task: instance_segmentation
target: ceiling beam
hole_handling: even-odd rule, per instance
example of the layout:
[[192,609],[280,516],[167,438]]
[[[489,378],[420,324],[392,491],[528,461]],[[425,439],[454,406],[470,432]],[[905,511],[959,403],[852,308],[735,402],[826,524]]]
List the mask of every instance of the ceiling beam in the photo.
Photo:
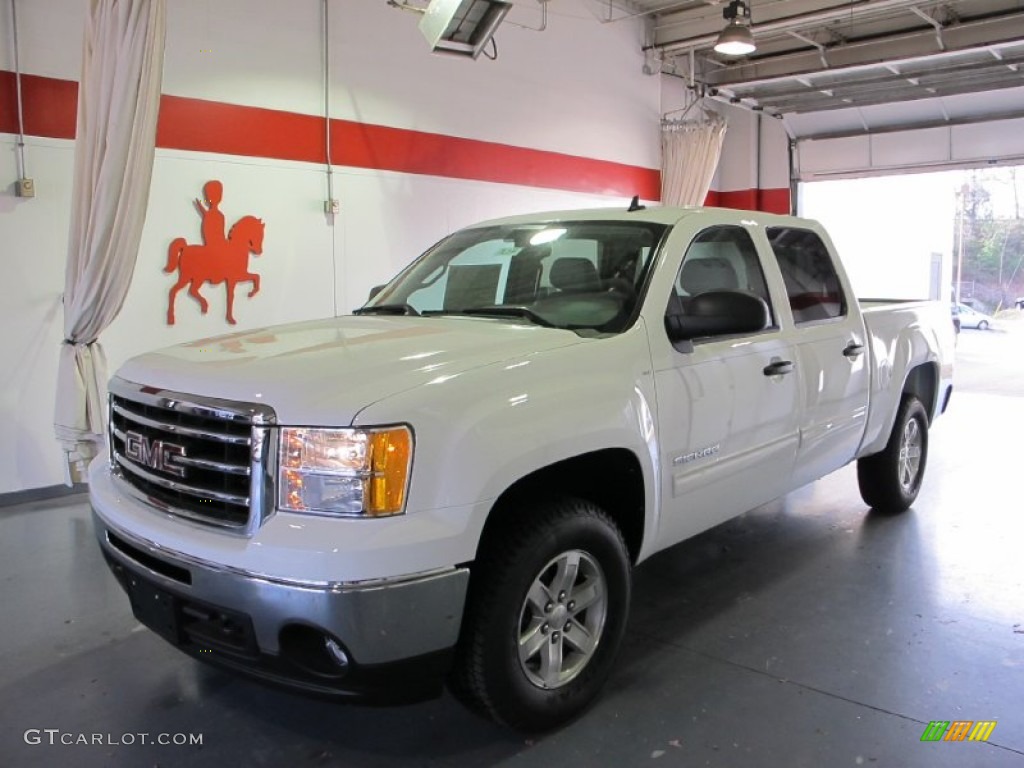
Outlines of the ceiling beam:
[[[896,62],[923,61],[936,61],[961,51],[977,50],[995,50],[1001,45],[1013,46],[1024,41],[1024,12],[1013,12],[994,17],[946,27],[942,33],[946,51],[936,51],[935,33],[932,29],[903,34],[891,35],[826,47],[827,71],[833,72],[865,66],[890,65]],[[775,79],[811,74],[824,71],[819,50],[812,50],[769,56],[737,63],[707,75],[706,83],[710,85],[724,85],[742,83],[759,83]]]
[[695,7],[700,7],[712,4],[712,0],[684,0],[681,2],[676,2],[664,7],[642,8],[638,8],[621,16],[611,16],[603,21],[603,23],[612,23],[669,12],[679,9],[691,9]]
[[[828,9],[782,17],[769,21],[752,25],[751,30],[756,40],[760,36],[786,32],[792,30],[798,31],[827,24],[836,20],[855,21],[887,11],[905,9],[922,4],[922,0],[854,0]],[[660,40],[649,47],[668,52],[710,48],[716,42],[720,29],[711,33],[668,40]],[[721,25],[720,19],[716,24]]]

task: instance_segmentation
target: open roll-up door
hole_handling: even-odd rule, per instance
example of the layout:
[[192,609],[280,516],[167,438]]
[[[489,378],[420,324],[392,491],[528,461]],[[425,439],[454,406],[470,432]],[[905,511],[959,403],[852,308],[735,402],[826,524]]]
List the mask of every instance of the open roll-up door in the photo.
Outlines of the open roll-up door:
[[[1012,108],[1024,106],[1024,88],[986,93],[922,100],[900,104],[788,116],[786,122],[795,135],[793,159],[795,180],[801,181],[1000,165],[1024,164],[1024,114],[1016,114]],[[851,117],[861,123],[856,128],[849,125]]]

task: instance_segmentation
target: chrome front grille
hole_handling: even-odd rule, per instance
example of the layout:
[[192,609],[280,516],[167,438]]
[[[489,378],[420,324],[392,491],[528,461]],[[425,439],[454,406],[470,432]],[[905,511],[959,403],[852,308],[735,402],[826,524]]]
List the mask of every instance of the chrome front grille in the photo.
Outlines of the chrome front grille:
[[247,533],[254,531],[271,512],[270,469],[267,464],[274,454],[272,449],[274,414],[268,407],[170,392],[114,379],[110,386],[110,461],[115,472],[148,502],[165,511],[207,524]]

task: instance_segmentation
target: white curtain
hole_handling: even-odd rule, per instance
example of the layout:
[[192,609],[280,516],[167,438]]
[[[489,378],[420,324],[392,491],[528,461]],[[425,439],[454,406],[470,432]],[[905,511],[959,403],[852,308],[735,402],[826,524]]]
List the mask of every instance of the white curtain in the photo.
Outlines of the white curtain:
[[698,206],[703,204],[709,190],[720,156],[726,129],[726,120],[718,115],[711,113],[698,120],[662,120],[662,204],[668,206]]
[[85,481],[85,465],[103,447],[107,372],[99,335],[119,313],[130,285],[148,204],[162,76],[166,15],[165,0],[89,0],[78,101],[74,172],[64,296],[64,342],[60,352],[54,429],[66,456],[66,483]]

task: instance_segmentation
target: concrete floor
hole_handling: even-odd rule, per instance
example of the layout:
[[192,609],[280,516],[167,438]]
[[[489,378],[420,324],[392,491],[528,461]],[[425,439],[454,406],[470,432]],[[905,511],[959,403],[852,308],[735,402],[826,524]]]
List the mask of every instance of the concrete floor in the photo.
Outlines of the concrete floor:
[[[963,333],[960,340],[962,390],[933,432],[927,481],[915,508],[901,517],[869,515],[858,496],[852,467],[656,556],[636,570],[631,626],[611,683],[592,711],[559,732],[530,740],[467,714],[450,697],[411,707],[372,710],[305,699],[204,667],[175,651],[132,619],[127,601],[100,559],[82,497],[0,508],[0,766],[354,766],[794,766],[1024,766],[1024,518],[1020,513],[1024,479],[1020,435],[1024,421],[1024,333]],[[997,720],[989,743],[921,743],[921,736],[929,720]],[[137,733],[201,734],[202,746],[116,744]],[[100,733],[115,744],[50,745],[44,729],[58,729],[65,739]],[[42,744],[26,744],[27,729],[41,730]]]

